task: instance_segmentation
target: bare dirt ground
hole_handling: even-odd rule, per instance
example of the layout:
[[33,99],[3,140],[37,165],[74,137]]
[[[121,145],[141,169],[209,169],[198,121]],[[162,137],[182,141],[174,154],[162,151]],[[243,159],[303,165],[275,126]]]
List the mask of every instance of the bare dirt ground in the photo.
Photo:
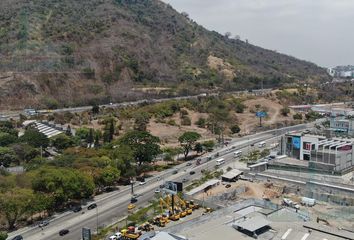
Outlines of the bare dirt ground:
[[205,128],[199,128],[195,123],[200,117],[207,118],[209,115],[202,113],[197,113],[192,111],[188,111],[189,115],[188,115],[191,119],[191,126],[182,126],[179,114],[176,114],[170,118],[165,120],[168,122],[168,120],[174,120],[176,124],[175,126],[170,125],[166,123],[161,123],[157,123],[154,118],[149,123],[147,128],[149,132],[154,135],[160,137],[161,141],[164,146],[174,147],[179,146],[178,137],[184,132],[189,131],[193,131],[197,132],[202,135],[201,141],[211,140],[215,140],[217,136],[213,134]]
[[264,125],[269,125],[274,124],[278,122],[290,121],[292,118],[293,112],[290,112],[289,116],[284,117],[280,112],[283,106],[276,101],[263,97],[247,100],[243,103],[248,107],[243,114],[237,114],[237,118],[238,118],[242,134],[247,134],[251,132],[255,127],[259,125],[259,118],[255,117],[256,105],[261,105],[260,109],[264,108],[267,110],[268,116],[262,120]]

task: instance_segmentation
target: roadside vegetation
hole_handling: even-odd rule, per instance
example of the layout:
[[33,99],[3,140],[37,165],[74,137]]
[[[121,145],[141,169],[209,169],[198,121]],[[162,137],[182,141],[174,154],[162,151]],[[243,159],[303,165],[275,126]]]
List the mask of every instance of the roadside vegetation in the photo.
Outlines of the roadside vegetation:
[[[29,224],[51,215],[57,211],[64,211],[76,205],[84,203],[102,192],[116,189],[118,185],[129,184],[131,178],[141,179],[150,176],[157,171],[162,171],[183,161],[190,160],[211,151],[218,145],[226,144],[230,137],[242,136],[242,123],[239,119],[246,115],[253,118],[256,111],[270,111],[268,107],[257,103],[257,97],[225,95],[217,97],[207,97],[177,101],[173,100],[159,103],[144,103],[140,105],[117,109],[100,107],[93,105],[91,111],[80,113],[57,113],[32,117],[40,121],[55,123],[67,127],[63,133],[49,139],[30,125],[26,128],[22,128],[22,122],[31,118],[22,115],[20,121],[0,121],[0,230],[13,229]],[[198,186],[221,172],[205,172],[201,180],[194,182],[190,187]],[[314,113],[309,113],[298,121],[312,120],[319,116]],[[295,115],[285,107],[281,114],[290,118]],[[167,138],[163,135],[166,131]],[[163,126],[166,130],[161,131]],[[174,128],[176,133],[172,134]]]

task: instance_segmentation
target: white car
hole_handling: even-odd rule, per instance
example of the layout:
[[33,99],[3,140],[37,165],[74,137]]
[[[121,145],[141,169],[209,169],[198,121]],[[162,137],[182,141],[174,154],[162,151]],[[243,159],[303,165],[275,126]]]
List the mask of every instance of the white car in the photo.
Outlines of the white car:
[[143,185],[147,183],[145,181],[143,182],[139,182],[139,185]]
[[160,193],[160,189],[155,189],[155,193]]
[[113,235],[109,237],[109,240],[117,240],[121,239],[122,235],[120,232],[118,232]]

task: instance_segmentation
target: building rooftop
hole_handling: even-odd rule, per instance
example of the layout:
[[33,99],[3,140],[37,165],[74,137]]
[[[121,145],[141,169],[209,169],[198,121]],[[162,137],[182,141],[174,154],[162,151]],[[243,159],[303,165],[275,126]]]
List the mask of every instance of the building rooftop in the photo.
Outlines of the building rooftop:
[[240,175],[244,173],[243,172],[237,169],[232,169],[232,170],[226,173],[221,176],[222,178],[231,179],[235,178]]
[[233,227],[237,228],[241,228],[246,230],[250,232],[255,232],[255,231],[267,226],[269,226],[270,222],[264,218],[260,216],[256,216],[251,218],[247,218],[244,220],[240,221],[233,224]]
[[211,179],[213,180],[210,180],[203,184],[198,187],[195,188],[188,192],[187,195],[193,195],[204,190],[205,189],[211,187],[215,185],[220,184],[220,180],[215,179]]

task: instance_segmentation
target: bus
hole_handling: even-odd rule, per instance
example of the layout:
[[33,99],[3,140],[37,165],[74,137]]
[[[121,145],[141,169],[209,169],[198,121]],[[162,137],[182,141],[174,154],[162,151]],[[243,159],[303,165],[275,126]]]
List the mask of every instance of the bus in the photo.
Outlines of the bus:
[[216,160],[216,166],[219,166],[225,163],[225,160],[223,158],[219,158],[221,159]]

